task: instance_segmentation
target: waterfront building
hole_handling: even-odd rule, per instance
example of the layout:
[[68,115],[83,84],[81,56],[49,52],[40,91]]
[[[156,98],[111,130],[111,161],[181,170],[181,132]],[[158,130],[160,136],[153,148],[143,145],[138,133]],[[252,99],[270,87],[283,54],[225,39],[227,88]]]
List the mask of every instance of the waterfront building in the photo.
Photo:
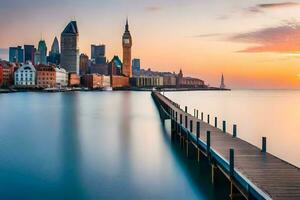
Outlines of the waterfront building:
[[122,71],[123,65],[121,61],[118,56],[115,55],[109,63],[108,66],[109,75],[125,75],[121,73],[123,72]]
[[91,45],[91,59],[95,61],[93,62],[98,65],[99,64],[106,64],[105,50],[105,46],[104,44],[98,45],[93,45],[95,44]]
[[48,61],[51,64],[59,65],[60,63],[60,59],[59,44],[57,37],[55,37],[51,47],[51,51],[49,52]]
[[2,69],[2,87],[9,87],[13,85],[14,81],[14,73],[16,66],[13,64],[6,61],[2,61],[4,60],[0,61],[0,66]]
[[111,76],[107,76],[100,74],[87,74],[83,76],[82,79],[83,86],[92,89],[97,89],[102,88],[109,87],[111,86],[110,77]]
[[24,62],[25,64],[28,60],[29,61],[33,64],[35,63],[34,60],[34,56],[35,50],[34,45],[24,45]]
[[90,70],[89,70],[91,74],[96,73],[96,74],[109,75],[109,68],[108,64],[96,64],[92,63],[90,67]]
[[20,87],[34,87],[36,84],[36,70],[34,66],[33,66],[31,62],[27,62],[27,63],[18,68],[14,74],[14,80],[15,86]]
[[139,73],[140,71],[140,59],[134,58],[132,61],[132,72],[135,73]]
[[129,29],[128,20],[126,20],[125,31],[122,38],[123,54],[123,62],[122,73],[123,75],[128,77],[132,77],[131,59],[131,55],[132,39]]
[[18,47],[10,47],[9,50],[9,62],[23,63],[24,61],[24,51],[21,46],[16,46]]
[[65,69],[56,67],[54,66],[39,64],[41,65],[36,66],[36,70],[37,70],[36,74],[37,82],[37,86],[40,88],[51,88],[58,87],[56,88],[65,87],[68,85],[68,75]]
[[163,83],[164,87],[176,87],[176,76],[173,74],[169,75],[167,75],[163,76]]
[[46,65],[47,63],[47,47],[45,41],[46,40],[40,40],[39,42],[37,51],[35,53],[35,64],[42,64]]
[[132,80],[132,85],[138,87],[163,87],[163,77],[157,76],[142,76],[138,77],[133,77]]
[[131,86],[129,84],[129,77],[126,76],[114,75],[109,76],[111,77],[111,87],[114,88],[122,88]]
[[89,61],[89,57],[85,54],[80,54],[79,71],[80,73],[78,74],[82,75],[87,74],[89,70],[88,69]]
[[71,87],[78,87],[80,84],[80,77],[77,73],[73,72],[70,72],[68,75],[68,85]]
[[67,72],[70,72],[79,74],[79,53],[78,44],[79,34],[78,30],[77,23],[76,21],[71,21],[65,28],[63,32],[61,34],[61,66],[67,70]]
[[226,88],[223,74],[222,75],[221,80],[220,89],[225,89]]
[[206,86],[203,80],[196,78],[188,77],[184,77],[183,74],[182,70],[180,68],[180,71],[178,75],[177,76],[177,82],[176,80],[177,84],[176,83],[177,87],[188,88],[201,88],[206,87]]

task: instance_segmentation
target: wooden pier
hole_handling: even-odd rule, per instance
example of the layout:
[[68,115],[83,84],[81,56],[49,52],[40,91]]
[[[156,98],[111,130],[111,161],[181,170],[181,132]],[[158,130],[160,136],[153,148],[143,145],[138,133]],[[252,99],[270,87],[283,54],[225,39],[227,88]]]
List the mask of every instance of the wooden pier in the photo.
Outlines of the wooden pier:
[[[194,109],[194,116],[188,113],[187,106],[183,111],[180,106],[158,92],[152,92],[152,97],[159,111],[162,120],[171,119],[171,134],[172,139],[177,138],[186,151],[187,157],[192,148],[197,154],[196,158],[199,160],[203,155],[211,165],[212,171],[212,183],[217,178],[217,174],[222,174],[229,180],[231,189],[230,194],[230,199],[237,199],[241,197],[245,199],[275,199],[300,200],[300,169],[272,155],[267,152],[266,138],[262,137],[262,147],[258,148],[243,140],[238,138],[237,127],[238,126],[234,125],[232,134],[226,132],[226,121],[222,121],[221,126],[221,130],[218,126],[218,118],[210,119],[209,115],[205,117],[202,112],[199,120],[199,111]],[[204,122],[204,117],[208,121]],[[209,122],[214,124],[210,126]]]

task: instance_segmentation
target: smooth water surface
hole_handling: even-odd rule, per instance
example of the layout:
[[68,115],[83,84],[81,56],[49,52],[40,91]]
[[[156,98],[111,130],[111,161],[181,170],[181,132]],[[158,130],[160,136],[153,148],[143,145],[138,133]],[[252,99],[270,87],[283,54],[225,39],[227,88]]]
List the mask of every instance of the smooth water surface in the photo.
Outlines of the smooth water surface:
[[170,142],[170,138],[161,125],[158,113],[150,94],[146,92],[71,92],[69,93],[26,93],[0,94],[0,199],[216,199],[221,193],[210,184],[209,168],[203,167],[199,169],[193,160],[185,158],[184,153]]
[[261,148],[261,137],[267,136],[267,151],[280,158],[300,167],[300,91],[286,90],[234,90],[232,91],[206,91],[172,92],[165,92],[164,94],[174,101],[180,104],[181,107],[188,106],[188,112],[192,114],[194,109],[199,109],[199,118],[202,111],[204,114],[204,121],[207,121],[207,115],[210,114],[210,122],[214,126],[214,117],[218,117],[218,125],[221,129],[222,120],[226,120],[227,124],[227,131],[231,133],[233,124],[237,124],[238,136],[239,137]]

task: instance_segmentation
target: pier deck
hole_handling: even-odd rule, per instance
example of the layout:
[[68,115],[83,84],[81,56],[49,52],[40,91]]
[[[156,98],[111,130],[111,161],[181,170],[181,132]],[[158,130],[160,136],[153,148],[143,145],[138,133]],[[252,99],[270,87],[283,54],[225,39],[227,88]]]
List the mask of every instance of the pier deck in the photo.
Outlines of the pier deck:
[[[205,153],[211,157],[210,160],[218,166],[228,178],[236,183],[243,192],[246,199],[286,199],[293,200],[300,199],[300,169],[272,155],[249,143],[226,132],[203,121],[181,109],[177,104],[158,92],[153,92],[152,96],[155,101],[157,106],[161,106],[160,111],[162,110],[175,122],[176,126],[179,126],[182,133],[187,133],[190,141]],[[230,176],[230,149],[234,149],[234,170],[233,175]],[[200,135],[198,139],[196,133],[196,126],[197,122],[200,122]],[[207,131],[210,131],[210,149],[207,148]],[[180,124],[180,114],[182,116],[182,120]],[[187,124],[185,121],[187,116]],[[190,125],[192,122],[192,130]]]

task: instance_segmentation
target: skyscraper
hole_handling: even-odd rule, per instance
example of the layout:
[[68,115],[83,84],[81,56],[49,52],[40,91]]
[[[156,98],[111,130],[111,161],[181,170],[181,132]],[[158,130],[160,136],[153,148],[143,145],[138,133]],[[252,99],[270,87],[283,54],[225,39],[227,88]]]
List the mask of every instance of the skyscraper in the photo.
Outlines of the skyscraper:
[[122,71],[123,75],[127,76],[128,77],[132,77],[131,62],[131,56],[132,38],[129,29],[128,20],[126,20],[125,31],[122,38],[123,54],[123,64]]
[[95,64],[104,64],[106,63],[105,50],[105,45],[91,45],[91,59],[94,59],[95,60]]
[[24,61],[24,51],[21,46],[17,46],[19,47],[10,47],[9,50],[9,60],[10,62],[14,62],[23,63]]
[[88,67],[89,57],[87,55],[83,54],[81,54],[80,57],[80,75],[84,75],[88,73]]
[[78,41],[79,35],[76,21],[71,21],[65,28],[63,32],[61,34],[61,66],[66,69],[67,72],[74,72],[78,74],[79,74],[79,56]]
[[30,61],[33,65],[34,63],[34,56],[35,50],[34,45],[24,45],[24,62]]
[[50,53],[49,51],[48,62],[50,63],[58,65],[60,64],[60,58],[59,45],[57,37],[55,37],[53,42],[52,45]]
[[38,49],[35,53],[35,64],[47,64],[47,48],[46,44],[44,40],[40,40],[38,45]]
[[139,72],[140,70],[140,59],[134,58],[132,61],[132,71],[135,72]]

